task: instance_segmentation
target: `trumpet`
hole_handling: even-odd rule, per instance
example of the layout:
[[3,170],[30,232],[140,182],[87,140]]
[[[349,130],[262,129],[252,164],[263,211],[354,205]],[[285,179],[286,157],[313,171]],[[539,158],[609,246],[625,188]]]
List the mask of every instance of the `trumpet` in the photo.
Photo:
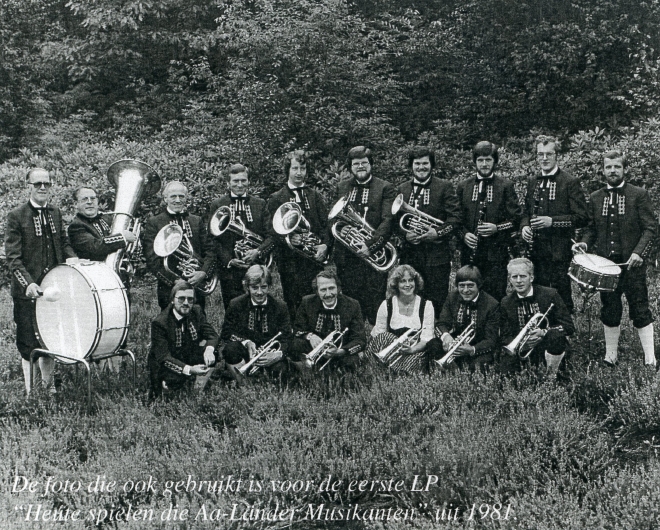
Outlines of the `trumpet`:
[[[394,341],[392,343],[376,354],[377,358],[383,363],[392,368],[399,362],[407,356],[404,355],[400,352],[403,347],[416,345],[419,341],[423,329],[410,328]],[[412,356],[412,360],[416,360],[424,355],[422,351],[420,354]]]
[[[318,364],[320,360],[324,357],[329,349],[333,347],[340,348],[343,342],[343,336],[347,333],[349,328],[347,327],[341,332],[335,330],[331,332],[313,349],[305,355],[307,366],[311,368]],[[319,371],[323,370],[332,359],[331,356],[319,369]]]
[[252,375],[260,368],[254,364],[265,355],[271,353],[281,352],[281,343],[277,339],[283,332],[278,332],[275,336],[258,348],[254,357],[249,361],[238,369],[238,372],[242,375]]
[[526,345],[529,340],[531,333],[539,329],[544,320],[548,326],[549,322],[547,317],[554,306],[552,302],[545,313],[537,313],[532,316],[511,343],[504,347],[505,352],[511,355],[517,355],[522,359],[526,359],[531,353],[533,348],[525,349]]
[[401,229],[407,233],[411,233],[418,236],[424,235],[431,229],[437,230],[439,236],[448,234],[451,230],[451,226],[444,227],[445,223],[441,220],[433,217],[421,211],[405,202],[403,194],[399,194],[396,198],[392,205],[392,214],[395,215],[400,211],[404,212],[399,221]]
[[[337,201],[328,215],[328,219],[334,221],[331,230],[333,237],[353,253],[358,254],[362,243],[367,244],[367,241],[373,237],[374,230],[367,222],[348,202],[348,198],[344,197]],[[387,272],[396,264],[398,259],[397,252],[394,246],[388,242],[383,249],[372,253],[365,259],[370,266],[380,272]]]
[[[194,252],[191,242],[181,227],[178,224],[172,223],[165,226],[159,231],[154,240],[154,253],[163,259],[164,268],[168,271],[185,280],[193,274],[201,269],[201,260]],[[203,282],[195,287],[196,289],[206,295],[211,294],[215,289],[217,285],[217,275],[213,274]]]
[[[316,247],[322,243],[319,237],[312,233],[310,224],[303,214],[301,207],[296,202],[284,202],[276,211],[273,217],[273,227],[276,233],[285,237],[285,241],[288,247],[296,252],[309,259],[316,261]],[[292,245],[290,237],[293,234],[298,234],[302,240],[300,245]],[[327,258],[323,263],[327,263]]]
[[[234,254],[238,260],[244,261],[247,252],[258,249],[264,241],[263,237],[248,229],[241,218],[233,216],[229,206],[220,206],[214,213],[209,222],[209,231],[213,236],[218,237],[228,230],[242,237],[234,244]],[[272,255],[269,254],[265,264],[269,268],[272,264]]]
[[476,334],[474,322],[471,322],[464,330],[451,344],[447,353],[440,359],[435,361],[441,368],[452,363],[457,356],[456,353],[459,347],[470,343],[474,338]]

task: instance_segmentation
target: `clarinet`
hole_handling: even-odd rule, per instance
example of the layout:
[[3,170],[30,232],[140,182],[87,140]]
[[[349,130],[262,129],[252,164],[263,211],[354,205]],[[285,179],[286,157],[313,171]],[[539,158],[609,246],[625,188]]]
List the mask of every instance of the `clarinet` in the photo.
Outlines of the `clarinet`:
[[474,264],[478,250],[479,242],[481,238],[479,235],[478,230],[479,226],[484,223],[485,219],[486,209],[486,198],[485,195],[480,203],[480,208],[478,214],[478,220],[476,226],[476,230],[477,243],[471,251],[469,262],[470,265],[474,265]]
[[[540,199],[539,196],[540,195],[539,190],[540,188],[538,184],[537,185],[534,192],[534,204],[533,213],[531,219],[535,219],[538,215]],[[526,257],[531,259],[531,255],[533,250],[535,230],[530,226],[531,231],[532,229],[532,237],[530,242],[528,243]]]

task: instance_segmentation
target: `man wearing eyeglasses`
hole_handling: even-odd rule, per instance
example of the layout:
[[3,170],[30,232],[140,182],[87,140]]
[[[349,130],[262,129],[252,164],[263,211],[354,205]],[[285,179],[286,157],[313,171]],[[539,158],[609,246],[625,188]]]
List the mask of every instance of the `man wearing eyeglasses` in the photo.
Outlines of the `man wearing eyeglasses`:
[[[16,343],[22,358],[22,364],[27,394],[31,391],[30,370],[30,353],[41,346],[36,336],[32,318],[35,299],[43,294],[38,283],[46,273],[58,264],[75,255],[63,226],[60,210],[49,203],[52,182],[48,171],[41,168],[33,168],[26,173],[26,181],[30,191],[28,202],[8,212],[5,236],[5,247],[7,262],[12,275],[11,293],[14,305],[14,320],[16,324]],[[54,360],[40,357],[39,362],[43,384],[54,394],[53,380]]]
[[148,360],[152,389],[152,397],[159,397],[163,392],[179,390],[192,383],[195,390],[202,390],[206,385],[213,371],[217,359],[216,353],[219,337],[216,331],[207,321],[204,313],[199,306],[195,304],[196,296],[195,289],[190,283],[180,280],[175,283],[170,294],[171,302],[151,324],[151,347]]
[[521,223],[523,240],[527,243],[529,256],[534,265],[536,284],[555,288],[571,313],[573,308],[570,279],[567,274],[572,258],[572,240],[575,236],[575,230],[586,226],[588,222],[586,199],[579,180],[557,166],[557,152],[560,147],[558,140],[554,137],[541,135],[536,138],[536,147],[537,159],[541,172],[530,177],[527,184],[523,217]]

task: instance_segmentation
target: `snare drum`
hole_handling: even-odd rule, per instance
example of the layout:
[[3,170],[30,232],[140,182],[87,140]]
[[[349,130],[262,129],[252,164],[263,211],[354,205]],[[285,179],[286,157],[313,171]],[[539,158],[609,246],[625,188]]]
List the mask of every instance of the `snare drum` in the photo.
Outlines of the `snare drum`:
[[36,327],[37,337],[43,348],[77,359],[85,359],[115,352],[123,343],[127,334],[130,321],[130,311],[125,288],[118,275],[105,263],[82,260],[75,262],[59,265],[47,273],[39,286],[43,290],[53,286],[62,293],[56,301],[49,301],[44,298],[38,298],[35,305]]
[[584,290],[600,291],[611,292],[615,290],[618,284],[621,268],[613,262],[598,255],[583,253],[574,256],[570,265],[568,275],[574,281]]

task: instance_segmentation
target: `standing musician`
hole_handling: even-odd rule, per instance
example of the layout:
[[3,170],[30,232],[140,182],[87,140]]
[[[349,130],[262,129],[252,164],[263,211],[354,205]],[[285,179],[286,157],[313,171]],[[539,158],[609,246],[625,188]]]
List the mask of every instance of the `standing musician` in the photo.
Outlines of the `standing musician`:
[[424,281],[419,273],[409,265],[399,265],[390,271],[387,282],[386,298],[379,307],[376,322],[371,332],[372,338],[367,347],[367,353],[374,356],[410,329],[422,329],[417,344],[402,347],[401,353],[408,356],[422,352],[427,352],[426,359],[418,363],[419,368],[428,371],[428,359],[437,355],[437,351],[428,349],[428,345],[433,345],[435,314],[433,303],[418,294],[424,287]]
[[589,205],[589,225],[581,242],[574,245],[574,250],[585,252],[590,249],[598,255],[618,263],[625,263],[616,290],[612,292],[601,292],[601,318],[604,328],[606,351],[604,362],[612,367],[616,364],[620,326],[623,311],[621,295],[625,294],[629,307],[629,314],[634,326],[637,330],[644,353],[646,365],[655,366],[653,316],[649,308],[645,258],[649,256],[656,233],[656,220],[648,190],[631,185],[625,181],[627,162],[626,156],[618,151],[609,151],[604,154],[604,170],[607,186],[591,194]]
[[291,359],[299,366],[304,366],[305,355],[315,348],[332,332],[342,332],[348,328],[340,346],[330,346],[326,354],[327,358],[318,360],[318,368],[322,367],[330,356],[334,359],[332,365],[352,369],[358,365],[361,353],[366,345],[364,322],[359,302],[342,294],[340,281],[336,273],[330,269],[318,273],[313,281],[313,288],[317,293],[304,297],[298,309],[294,326],[294,338],[292,344]]
[[[304,150],[297,150],[288,153],[284,159],[284,172],[287,182],[280,190],[270,196],[267,206],[272,217],[279,207],[286,202],[294,202],[300,207],[305,218],[309,223],[311,232],[321,241],[316,247],[314,259],[306,259],[286,244],[282,236],[276,235],[279,242],[276,259],[281,280],[284,297],[291,315],[295,315],[299,304],[304,296],[310,293],[309,288],[316,274],[324,268],[323,264],[327,257],[331,241],[331,237],[328,227],[328,209],[322,195],[316,190],[306,185],[308,156]],[[300,234],[292,234],[289,239],[294,247],[302,243]]]
[[[14,308],[14,320],[16,324],[16,344],[22,359],[22,364],[27,394],[31,390],[29,354],[36,348],[40,348],[33,322],[34,300],[42,294],[38,283],[47,272],[58,264],[75,255],[64,230],[60,210],[48,202],[52,181],[48,171],[41,168],[33,168],[26,173],[26,181],[30,189],[29,200],[8,213],[5,234],[5,250],[8,267],[12,275],[11,292]],[[51,393],[55,392],[53,373],[54,369],[54,361],[50,358],[40,357],[39,364],[43,383]]]
[[472,324],[474,332],[474,338],[456,349],[455,366],[476,368],[493,362],[499,342],[500,311],[499,304],[495,298],[482,289],[483,283],[481,272],[476,266],[466,265],[457,270],[455,279],[456,291],[450,293],[443,307],[436,325],[444,351],[448,352],[457,338]]
[[[198,287],[211,273],[214,262],[214,250],[213,243],[207,236],[206,225],[199,216],[187,212],[188,191],[185,185],[178,181],[171,181],[164,187],[163,196],[166,207],[164,211],[147,219],[143,233],[143,248],[148,270],[155,275],[158,281],[157,288],[158,302],[161,309],[165,309],[170,303],[170,292],[172,287],[177,279],[184,279],[194,287]],[[201,257],[201,268],[188,277],[180,278],[174,273],[166,270],[163,261],[154,251],[154,240],[159,231],[168,224],[178,224],[183,230],[184,235],[188,238],[195,254]],[[197,302],[204,311],[205,305],[205,298],[198,292]]]
[[557,164],[557,151],[560,146],[556,138],[542,135],[536,138],[537,159],[541,169],[541,174],[530,177],[527,186],[525,200],[525,209],[521,223],[522,229],[522,236],[529,249],[528,255],[535,265],[537,284],[556,288],[569,310],[573,312],[573,304],[570,280],[567,274],[572,257],[571,248],[575,229],[586,226],[588,219],[586,200],[579,180],[559,168]]
[[270,371],[276,375],[284,375],[287,369],[282,356],[288,352],[291,338],[291,326],[286,304],[272,297],[269,293],[272,283],[271,273],[265,265],[252,265],[247,271],[243,282],[245,293],[231,301],[226,313],[221,338],[225,344],[224,358],[231,372],[235,375],[236,370],[255,357],[258,349],[279,333],[281,333],[277,340],[281,343],[281,349],[266,354],[254,364],[260,367],[271,367]]
[[[373,156],[370,149],[363,146],[351,148],[347,157],[347,164],[352,176],[339,182],[337,190],[336,198],[347,197],[349,203],[356,211],[374,230],[373,237],[364,242],[359,243],[360,249],[357,256],[341,245],[335,245],[334,258],[345,295],[358,300],[366,318],[371,322],[375,322],[376,315],[387,280],[383,273],[375,270],[365,261],[372,253],[382,250],[388,242],[391,235],[392,223],[392,204],[396,195],[394,187],[389,183],[372,175]],[[348,231],[350,226],[343,229]]]
[[397,189],[407,203],[418,210],[445,223],[441,229],[429,228],[427,232],[421,235],[417,235],[411,232],[406,233],[404,247],[402,251],[401,262],[412,266],[424,279],[424,296],[433,303],[435,310],[439,312],[447,296],[451,265],[451,254],[447,240],[460,220],[459,204],[453,185],[448,181],[433,176],[436,160],[434,151],[425,147],[416,147],[408,153],[408,165],[413,174],[412,180],[401,184]]
[[[565,354],[568,342],[566,337],[574,334],[574,325],[570,314],[562,298],[556,289],[534,284],[534,264],[526,258],[517,258],[510,261],[508,265],[509,280],[514,290],[501,301],[501,317],[500,334],[503,345],[509,345],[535,314],[543,314],[554,304],[547,317],[548,321],[546,329],[536,328],[527,336],[526,351],[532,350],[528,358],[532,364],[540,364],[545,359],[548,374],[554,377]],[[502,358],[505,369],[515,367],[521,360],[506,353]]]
[[506,296],[507,282],[507,265],[512,232],[517,232],[523,208],[519,205],[513,182],[495,173],[499,159],[497,146],[487,141],[480,141],[473,149],[472,156],[477,172],[476,177],[463,180],[457,187],[457,194],[461,209],[462,223],[462,263],[476,265],[483,276],[483,289],[498,300]]
[[192,285],[179,279],[172,288],[170,296],[171,302],[153,321],[151,327],[151,347],[147,361],[150,373],[152,396],[157,397],[161,395],[163,390],[173,391],[180,389],[190,382],[194,381],[194,389],[199,390],[204,388],[214,370],[213,366],[217,360],[215,351],[218,344],[218,334],[208,322],[200,306],[195,304],[196,293]]
[[232,217],[232,221],[236,220],[250,231],[262,237],[263,241],[258,247],[247,250],[243,259],[236,257],[234,251],[237,242],[244,238],[228,229],[216,238],[216,253],[219,261],[221,288],[224,307],[228,307],[230,301],[243,293],[242,283],[246,270],[253,264],[265,262],[274,246],[273,240],[270,236],[271,228],[271,217],[264,200],[248,194],[249,180],[249,172],[247,167],[241,164],[234,164],[230,167],[228,179],[229,193],[213,201],[210,208],[211,215],[219,208],[225,206],[229,208]]

